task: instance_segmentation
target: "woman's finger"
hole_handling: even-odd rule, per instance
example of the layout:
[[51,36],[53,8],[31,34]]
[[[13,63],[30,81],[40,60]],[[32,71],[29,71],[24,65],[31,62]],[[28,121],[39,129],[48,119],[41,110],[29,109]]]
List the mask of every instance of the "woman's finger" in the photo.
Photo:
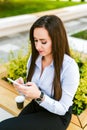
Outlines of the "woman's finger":
[[28,86],[32,86],[33,84],[33,82],[28,82],[24,85]]
[[24,84],[24,81],[22,77],[19,78],[14,81],[16,81],[21,84]]

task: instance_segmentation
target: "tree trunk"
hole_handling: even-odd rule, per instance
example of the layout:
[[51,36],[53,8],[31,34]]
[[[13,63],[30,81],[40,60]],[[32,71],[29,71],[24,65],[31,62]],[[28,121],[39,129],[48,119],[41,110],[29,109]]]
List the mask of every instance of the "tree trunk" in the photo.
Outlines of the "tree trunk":
[[85,2],[85,0],[81,0],[81,2]]

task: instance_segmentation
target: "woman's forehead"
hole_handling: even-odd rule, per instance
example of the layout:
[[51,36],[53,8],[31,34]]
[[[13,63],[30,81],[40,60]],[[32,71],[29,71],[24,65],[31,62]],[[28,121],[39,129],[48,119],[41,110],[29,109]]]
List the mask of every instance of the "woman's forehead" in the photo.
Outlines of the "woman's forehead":
[[33,34],[35,38],[37,38],[44,39],[49,37],[48,32],[45,28],[36,28],[35,27],[34,32]]

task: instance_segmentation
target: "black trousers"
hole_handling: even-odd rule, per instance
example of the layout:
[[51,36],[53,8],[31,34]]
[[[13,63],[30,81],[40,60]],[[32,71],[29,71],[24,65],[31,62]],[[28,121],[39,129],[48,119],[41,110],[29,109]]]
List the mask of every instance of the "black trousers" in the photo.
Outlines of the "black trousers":
[[66,130],[66,129],[68,126],[70,122],[72,113],[72,109],[71,106],[69,110],[64,116],[60,116],[56,114],[54,114],[41,107],[33,100],[32,99],[31,103],[28,104],[17,117],[14,117],[9,119],[3,120],[5,121],[0,122],[0,130]]

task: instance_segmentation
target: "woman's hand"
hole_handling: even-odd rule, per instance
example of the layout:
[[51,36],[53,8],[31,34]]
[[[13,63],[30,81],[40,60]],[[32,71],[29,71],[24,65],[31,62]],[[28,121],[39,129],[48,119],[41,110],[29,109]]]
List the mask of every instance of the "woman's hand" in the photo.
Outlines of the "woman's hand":
[[33,99],[36,99],[40,97],[41,92],[37,86],[34,82],[27,82],[26,85],[27,86],[29,87],[26,87],[26,89],[24,93],[25,93],[26,97]]
[[[24,81],[22,77],[19,78],[15,80],[15,81],[19,83],[20,84],[24,84]],[[14,86],[16,86],[15,83]]]
[[25,95],[26,98],[35,99],[40,97],[41,92],[38,88],[35,83],[31,82],[27,82],[24,86],[23,82],[24,83],[22,79],[18,78],[20,79],[15,80],[19,83],[21,83],[21,86],[17,86],[17,84],[15,87],[17,90],[18,91],[24,95]]
[[[19,78],[15,80],[15,81],[21,85],[21,86],[24,85],[24,81],[22,77]],[[23,94],[18,90],[19,86],[17,84],[13,83],[14,86],[17,91],[21,94]]]

